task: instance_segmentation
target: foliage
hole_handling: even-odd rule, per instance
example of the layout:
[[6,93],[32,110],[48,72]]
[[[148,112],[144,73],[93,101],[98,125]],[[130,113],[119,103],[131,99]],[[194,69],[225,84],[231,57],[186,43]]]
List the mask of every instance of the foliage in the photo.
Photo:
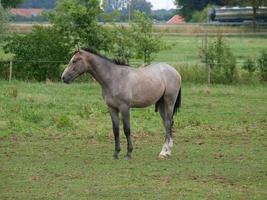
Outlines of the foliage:
[[152,4],[149,2],[145,0],[132,0],[131,2],[132,2],[131,4],[131,8],[133,12],[135,11],[139,11],[146,14],[146,15],[150,15],[151,13],[152,8]]
[[257,65],[260,72],[261,78],[262,80],[266,82],[267,80],[267,50],[263,50],[261,53],[260,57],[257,60]]
[[14,35],[8,38],[7,43],[5,46],[5,50],[10,53],[14,53],[14,76],[18,79],[43,81],[47,79],[57,80],[60,78],[61,70],[60,66],[68,61],[70,55],[69,52],[70,47],[68,44],[67,38],[62,37],[61,33],[50,27],[48,28],[43,27],[39,26],[35,26],[30,34],[26,35]]
[[104,7],[106,8],[104,10],[108,13],[110,13],[114,11],[114,10],[118,10],[120,13],[120,15],[117,21],[128,21],[129,17],[129,5],[130,5],[131,13],[134,13],[135,11],[139,11],[144,13],[148,15],[150,15],[152,11],[152,4],[146,0],[131,0],[131,4],[129,4],[129,1],[127,0],[109,0],[105,1]]
[[6,8],[13,8],[18,6],[22,4],[25,0],[2,0],[0,1],[3,7]]
[[250,57],[246,59],[244,65],[243,64],[243,69],[247,70],[251,75],[254,71],[255,73],[256,68],[256,64],[254,59]]
[[122,9],[127,7],[128,0],[105,0],[104,2],[105,12],[109,13],[114,11],[115,10],[122,10]]
[[24,3],[19,7],[26,8],[38,8],[53,9],[55,7],[56,1],[57,0],[40,0],[42,1],[38,0],[24,0]]
[[161,37],[153,35],[152,30],[152,20],[149,18],[143,13],[139,12],[135,12],[134,19],[134,23],[131,24],[131,30],[133,34],[133,38],[135,45],[135,49],[137,58],[143,59],[144,63],[148,64],[149,63],[153,60],[153,54],[158,52],[166,47],[165,43],[161,40]]
[[3,37],[6,32],[6,26],[7,18],[7,14],[5,10],[0,3],[0,41],[2,41]]
[[118,25],[120,26],[118,26],[114,24],[113,27],[110,32],[111,32],[111,34],[112,38],[110,51],[115,58],[116,59],[120,60],[125,61],[128,63],[131,58],[135,57],[135,41],[133,37],[132,30],[124,26]]
[[225,2],[227,5],[240,6],[251,6],[255,9],[257,9],[261,6],[266,6],[267,4],[267,0],[225,0]]
[[192,17],[191,22],[207,22],[208,16],[209,6],[206,6],[203,10],[199,11],[197,11],[193,12],[193,13]]
[[176,12],[176,10],[174,9],[167,10],[163,9],[158,9],[160,10],[153,10],[151,14],[151,17],[156,20],[159,21],[167,21],[172,17],[173,17]]
[[200,11],[204,9],[208,4],[213,5],[224,5],[224,0],[175,0],[175,4],[176,4],[178,8],[182,7],[180,13],[181,11],[182,16],[187,20],[185,21],[190,21],[192,18],[193,13],[196,11]]
[[49,18],[51,22],[58,31],[62,33],[62,36],[67,38],[73,46],[80,42],[81,45],[101,50],[107,48],[106,44],[108,43],[106,40],[106,34],[105,36],[106,31],[102,29],[100,25],[98,25],[97,21],[97,17],[101,12],[100,8],[100,4],[99,0],[59,0],[54,11],[49,13]]
[[207,62],[210,66],[212,70],[211,77],[211,81],[214,83],[231,83],[234,81],[234,77],[236,72],[236,61],[235,57],[221,36],[218,36],[215,40],[210,43],[207,50],[206,55]]

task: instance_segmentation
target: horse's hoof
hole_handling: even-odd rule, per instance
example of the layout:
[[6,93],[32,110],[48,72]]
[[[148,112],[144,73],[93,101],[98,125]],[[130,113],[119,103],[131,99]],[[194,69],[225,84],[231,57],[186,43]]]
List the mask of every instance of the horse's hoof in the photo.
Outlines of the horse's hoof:
[[125,158],[127,160],[131,160],[131,155],[126,155]]
[[113,155],[113,160],[118,160],[119,159],[118,155]]
[[160,154],[158,157],[158,159],[163,160],[165,160],[169,158],[171,156],[167,154],[164,154],[166,155]]

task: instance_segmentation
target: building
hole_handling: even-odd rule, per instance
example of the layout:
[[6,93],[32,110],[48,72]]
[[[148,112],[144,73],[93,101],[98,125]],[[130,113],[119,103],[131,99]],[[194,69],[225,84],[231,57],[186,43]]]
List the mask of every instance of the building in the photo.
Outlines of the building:
[[179,15],[174,15],[171,19],[166,22],[168,25],[177,25],[185,23],[184,18]]
[[40,15],[44,10],[42,9],[32,9],[16,8],[12,8],[11,10],[10,8],[10,13],[15,16],[31,17],[36,17]]

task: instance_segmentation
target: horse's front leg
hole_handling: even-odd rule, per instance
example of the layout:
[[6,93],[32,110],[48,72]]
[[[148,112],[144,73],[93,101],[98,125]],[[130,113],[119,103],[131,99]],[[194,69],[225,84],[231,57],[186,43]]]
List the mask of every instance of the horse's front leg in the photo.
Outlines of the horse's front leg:
[[115,150],[113,156],[114,159],[118,159],[118,155],[121,149],[120,144],[119,127],[119,121],[118,110],[114,108],[110,107],[109,106],[109,111],[112,121],[113,130],[115,142]]
[[131,154],[133,150],[132,141],[131,143],[131,138],[130,121],[130,108],[126,107],[124,109],[123,107],[120,111],[122,115],[123,125],[124,132],[127,140],[127,153],[125,158],[128,160],[131,159]]

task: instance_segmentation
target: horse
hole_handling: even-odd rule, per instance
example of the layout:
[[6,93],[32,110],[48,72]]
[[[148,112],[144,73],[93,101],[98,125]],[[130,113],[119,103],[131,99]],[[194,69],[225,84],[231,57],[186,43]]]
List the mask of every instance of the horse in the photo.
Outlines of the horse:
[[118,156],[121,149],[120,145],[119,124],[119,113],[121,113],[124,133],[127,140],[127,153],[125,157],[128,161],[131,157],[133,149],[131,138],[130,119],[130,108],[143,108],[155,104],[155,112],[159,111],[161,117],[166,131],[165,141],[158,158],[164,159],[170,156],[173,145],[172,129],[173,123],[173,117],[177,110],[181,105],[181,76],[173,67],[165,63],[159,63],[151,64],[147,66],[138,68],[134,68],[127,65],[108,58],[100,54],[95,50],[87,48],[80,48],[75,51],[68,65],[62,74],[61,78],[64,83],[69,83],[82,74],[87,73],[91,74],[96,81],[101,85],[102,91],[102,96],[108,107],[109,113],[111,118],[115,143],[115,150],[113,155],[113,159],[118,159]]

